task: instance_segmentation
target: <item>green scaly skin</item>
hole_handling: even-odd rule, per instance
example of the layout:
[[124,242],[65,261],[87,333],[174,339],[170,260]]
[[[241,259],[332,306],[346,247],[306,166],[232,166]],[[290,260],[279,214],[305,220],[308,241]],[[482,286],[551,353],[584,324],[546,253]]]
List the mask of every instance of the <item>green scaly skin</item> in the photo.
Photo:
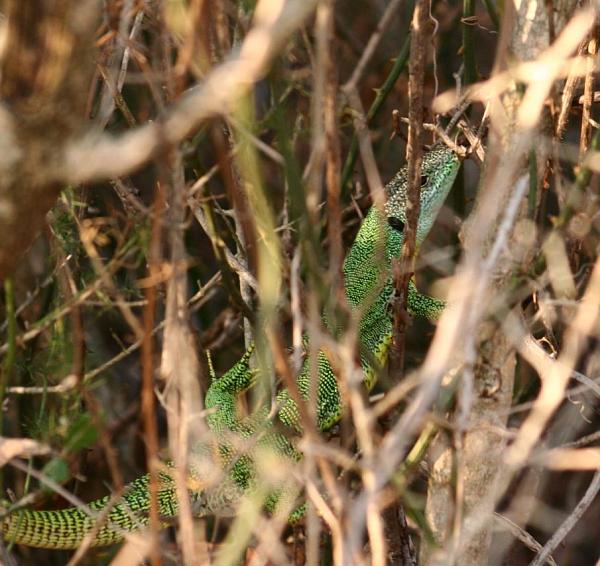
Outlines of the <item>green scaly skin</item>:
[[[97,519],[76,507],[59,510],[43,511],[19,510],[9,516],[3,523],[2,533],[5,540],[32,547],[63,549],[78,548],[86,534],[94,528]],[[121,541],[124,532],[128,532],[147,524],[150,506],[149,493],[149,476],[146,474],[129,484],[121,501],[117,502],[109,511],[105,522],[99,529],[92,542],[92,546],[105,546]],[[177,499],[175,495],[175,485],[173,480],[168,474],[160,474],[159,485],[159,505],[160,515],[166,517],[176,516],[177,511]],[[100,515],[111,500],[109,495],[89,503],[89,508]]]
[[[392,321],[389,306],[394,289],[391,274],[391,260],[400,256],[403,238],[398,222],[389,222],[390,217],[405,222],[407,171],[405,167],[386,185],[387,201],[384,212],[372,207],[365,218],[344,263],[345,292],[350,308],[357,309],[361,316],[359,325],[360,355],[366,391],[371,391],[380,369],[386,362],[392,334]],[[236,411],[236,398],[255,384],[255,374],[249,367],[251,349],[225,374],[212,382],[205,399],[205,407],[214,411],[206,418],[217,439],[222,469],[229,471],[222,485],[208,493],[190,487],[190,497],[203,503],[195,508],[198,515],[219,514],[232,507],[242,494],[253,486],[256,476],[251,454],[237,454],[230,440],[233,434],[246,440],[261,430],[258,446],[267,448],[294,461],[301,458],[292,438],[301,428],[298,408],[287,390],[280,391],[277,397],[279,427],[268,418],[267,409],[262,409],[249,418],[240,418]],[[19,510],[9,515],[1,524],[4,540],[35,547],[75,549],[93,528],[96,520],[77,507],[52,511]],[[460,165],[456,154],[444,147],[436,147],[424,156],[422,170],[421,209],[417,232],[417,245],[424,241],[454,181]],[[121,500],[111,510],[93,540],[93,545],[100,546],[118,542],[126,532],[135,530],[148,523],[149,507],[148,476],[143,476],[129,485]],[[327,430],[340,420],[343,410],[337,379],[324,352],[318,352],[317,425],[320,430]],[[409,287],[408,308],[413,316],[436,320],[445,305],[439,300],[420,294],[412,282]],[[168,474],[161,474],[159,504],[161,518],[166,519],[177,514],[177,500],[173,480]],[[310,386],[308,365],[306,361],[297,379],[298,390],[308,400]],[[266,507],[273,511],[286,495],[276,491],[267,501]],[[102,512],[110,499],[106,497],[88,504],[92,510]],[[303,513],[303,505],[291,515],[290,520],[297,520]],[[290,429],[290,434],[282,434],[281,427]]]

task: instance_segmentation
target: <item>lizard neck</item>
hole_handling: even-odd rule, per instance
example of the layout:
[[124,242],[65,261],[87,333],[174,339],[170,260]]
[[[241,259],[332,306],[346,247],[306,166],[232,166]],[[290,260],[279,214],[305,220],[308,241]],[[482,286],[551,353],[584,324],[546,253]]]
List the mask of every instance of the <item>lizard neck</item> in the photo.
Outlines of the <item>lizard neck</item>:
[[391,261],[393,257],[399,257],[403,238],[401,234],[389,228],[385,214],[372,207],[365,218],[353,244],[346,257],[343,268],[344,275],[346,296],[351,307],[356,308],[372,303],[391,283]]

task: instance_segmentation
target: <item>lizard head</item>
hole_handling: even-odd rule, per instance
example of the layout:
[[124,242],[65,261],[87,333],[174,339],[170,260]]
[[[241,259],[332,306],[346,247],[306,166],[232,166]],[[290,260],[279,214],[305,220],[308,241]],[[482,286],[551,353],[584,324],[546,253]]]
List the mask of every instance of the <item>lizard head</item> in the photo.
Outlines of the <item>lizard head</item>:
[[[420,245],[427,235],[433,224],[441,207],[447,196],[453,184],[460,166],[460,161],[455,152],[445,146],[438,145],[423,156],[421,176],[420,213],[417,230],[417,245]],[[386,186],[387,200],[385,207],[390,238],[400,241],[406,219],[407,171],[407,167],[403,167]]]
[[[373,206],[365,218],[344,263],[344,272],[346,292],[350,304],[359,305],[383,283],[391,277],[391,259],[400,256],[402,247],[404,226],[406,218],[407,168],[403,167],[385,187],[387,199],[382,215],[377,207]],[[455,152],[446,147],[437,146],[423,156],[421,179],[420,205],[421,209],[417,230],[417,246],[422,243],[433,224],[440,209],[452,186],[460,165],[460,161]],[[386,305],[387,300],[379,302]]]

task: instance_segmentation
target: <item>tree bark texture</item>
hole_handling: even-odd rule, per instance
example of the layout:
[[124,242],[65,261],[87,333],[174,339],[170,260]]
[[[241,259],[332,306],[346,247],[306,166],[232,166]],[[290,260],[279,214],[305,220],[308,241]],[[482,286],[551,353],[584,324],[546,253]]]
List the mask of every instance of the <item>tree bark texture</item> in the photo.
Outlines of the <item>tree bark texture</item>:
[[[512,402],[516,362],[514,347],[497,324],[483,322],[478,333],[477,359],[472,366],[473,384],[469,410],[460,446],[453,442],[447,432],[441,433],[430,451],[431,474],[429,478],[426,515],[439,547],[423,544],[420,562],[425,565],[458,564],[466,566],[488,564],[492,539],[492,513],[494,509],[494,498],[489,497],[496,487],[502,492],[504,463],[503,456],[507,436],[503,434]],[[509,62],[534,60],[550,45],[576,7],[573,1],[561,2],[559,7],[549,8],[545,3],[526,0],[515,4],[506,3],[495,68],[499,71],[505,70]],[[514,126],[521,96],[516,85],[502,98],[503,116],[492,129],[490,145],[479,191],[485,190],[487,173],[498,164],[518,133]],[[489,300],[507,290],[514,264],[508,253],[503,255],[493,275]],[[541,194],[547,155],[539,145],[532,144],[536,151],[538,188],[537,195]],[[466,250],[478,236],[467,222],[463,230],[464,246]],[[489,252],[495,238],[495,230],[490,230],[490,237],[483,246],[483,260]],[[537,127],[538,133],[550,124],[549,116],[542,114]],[[527,216],[527,203],[523,201],[516,220],[517,224]],[[527,160],[523,159],[516,176],[526,174]],[[482,200],[480,195],[475,206],[474,216]],[[457,499],[461,502],[458,514],[455,506]],[[514,185],[517,176],[505,181]],[[456,462],[461,462],[458,479]]]

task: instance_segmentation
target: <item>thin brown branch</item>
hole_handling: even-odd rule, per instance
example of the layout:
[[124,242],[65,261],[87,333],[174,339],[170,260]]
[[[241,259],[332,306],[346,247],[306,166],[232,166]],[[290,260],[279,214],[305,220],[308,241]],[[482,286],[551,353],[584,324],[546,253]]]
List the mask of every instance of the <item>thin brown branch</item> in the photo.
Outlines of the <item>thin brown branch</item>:
[[[96,368],[87,372],[84,377],[86,383],[94,379],[139,349],[143,345],[143,340],[139,339],[121,352]],[[191,311],[193,312],[202,306],[214,295],[217,285],[221,280],[220,273],[216,273],[188,302]],[[164,320],[152,328],[152,337],[164,329],[165,322]],[[31,388],[30,390],[20,391],[16,391],[16,393],[22,392],[29,393],[44,393],[44,388]],[[69,387],[71,380],[67,381],[70,376],[67,376],[60,385],[55,387]],[[56,390],[52,392],[61,392]]]
[[334,52],[334,33],[333,2],[330,2],[326,21],[325,70],[326,80],[324,98],[324,119],[326,142],[326,176],[328,221],[329,263],[330,277],[336,294],[342,291],[342,266],[343,258],[341,212],[340,203],[341,178],[340,174],[341,160],[339,134],[338,130],[337,97],[338,84],[337,79],[337,70]]
[[178,503],[178,521],[181,537],[183,561],[187,566],[192,566],[196,561],[191,504],[188,496],[187,481],[189,454],[189,442],[201,433],[203,428],[197,417],[201,412],[202,402],[198,379],[200,368],[191,331],[187,303],[187,254],[184,241],[185,216],[187,202],[180,153],[173,149],[168,156],[171,166],[167,168],[171,181],[169,200],[168,233],[169,257],[173,270],[167,286],[165,325],[161,365],[161,376],[166,382],[165,396],[169,429],[169,442],[175,467],[175,478]]
[[[420,214],[421,172],[423,138],[425,69],[430,41],[430,26],[429,17],[431,6],[430,0],[420,0],[415,6],[412,22],[409,67],[409,124],[407,149],[408,167],[407,177],[406,214],[401,260],[393,262],[393,276],[396,298],[394,306],[392,344],[390,350],[389,368],[392,380],[397,383],[402,379],[404,368],[407,323],[409,319],[407,302],[409,284],[415,270],[416,238],[418,221]],[[399,519],[405,516],[399,502],[395,502],[386,510],[387,538],[390,560],[399,561],[404,555],[413,556],[406,542],[408,534]]]
[[591,126],[590,128],[591,111],[593,99],[594,83],[594,62],[597,51],[597,34],[593,33],[588,43],[587,50],[590,57],[588,60],[588,69],[585,76],[584,83],[584,91],[582,109],[582,117],[579,148],[580,158],[586,154],[589,148]]
[[[514,537],[524,543],[527,547],[536,552],[540,552],[543,548],[541,544],[536,540],[530,534],[508,518],[498,513],[494,513],[494,516],[497,522],[504,528],[513,534]],[[558,566],[552,556],[548,555],[544,561],[551,566]]]
[[[562,140],[567,126],[569,115],[572,105],[575,91],[580,81],[580,76],[572,70],[567,77],[563,89],[561,100],[561,105],[555,129],[555,135],[558,140]],[[585,48],[585,42],[578,48],[578,55],[582,54]]]
[[64,161],[56,174],[64,181],[79,183],[123,176],[148,161],[166,143],[174,146],[193,132],[207,119],[231,112],[236,102],[246,94],[253,84],[265,74],[271,61],[279,52],[292,33],[300,26],[313,10],[316,0],[289,0],[276,8],[271,0],[262,0],[257,6],[253,27],[248,33],[238,53],[209,72],[202,84],[189,90],[169,110],[163,120],[141,126],[118,137],[90,134],[68,145],[64,152]]
[[391,23],[398,10],[403,3],[403,0],[393,0],[387,4],[384,12],[375,29],[372,33],[351,76],[346,83],[342,86],[341,90],[346,93],[355,91],[358,87],[359,83],[374,55],[383,35]]
[[430,6],[428,0],[421,0],[416,4],[413,16],[411,36],[411,54],[409,62],[409,126],[407,152],[408,158],[406,219],[401,260],[394,265],[394,284],[397,296],[397,302],[394,308],[394,331],[390,353],[390,371],[397,381],[403,373],[406,323],[408,319],[407,303],[408,285],[414,273],[414,266],[416,246],[416,232],[420,209],[421,172],[423,132],[423,92],[429,40],[428,30]]
[[530,564],[530,566],[542,566],[553,551],[557,548],[579,520],[595,499],[600,489],[600,471],[597,471],[594,475],[586,492],[573,511],[556,531],[548,542],[544,546],[544,547]]
[[[158,433],[156,419],[156,405],[154,395],[154,345],[153,332],[156,304],[157,284],[147,286],[145,293],[147,303],[144,308],[143,319],[143,334],[140,339],[142,347],[141,358],[142,376],[141,409],[146,445],[146,459],[149,478],[150,511],[151,557],[152,566],[159,566],[161,562],[158,541],[160,526],[158,498],[159,489],[158,470]],[[165,206],[165,196],[161,183],[156,184],[153,212],[153,217],[148,266],[148,275],[150,279],[158,280],[160,265],[162,258],[161,250],[163,217]]]
[[534,446],[538,440],[546,424],[560,403],[574,367],[587,339],[600,315],[600,260],[597,260],[585,293],[576,311],[573,321],[565,334],[563,347],[558,359],[558,363],[554,364],[546,379],[542,383],[542,388],[533,409],[519,430],[519,435],[508,451],[506,458],[507,463],[513,466],[518,466],[525,462]]

